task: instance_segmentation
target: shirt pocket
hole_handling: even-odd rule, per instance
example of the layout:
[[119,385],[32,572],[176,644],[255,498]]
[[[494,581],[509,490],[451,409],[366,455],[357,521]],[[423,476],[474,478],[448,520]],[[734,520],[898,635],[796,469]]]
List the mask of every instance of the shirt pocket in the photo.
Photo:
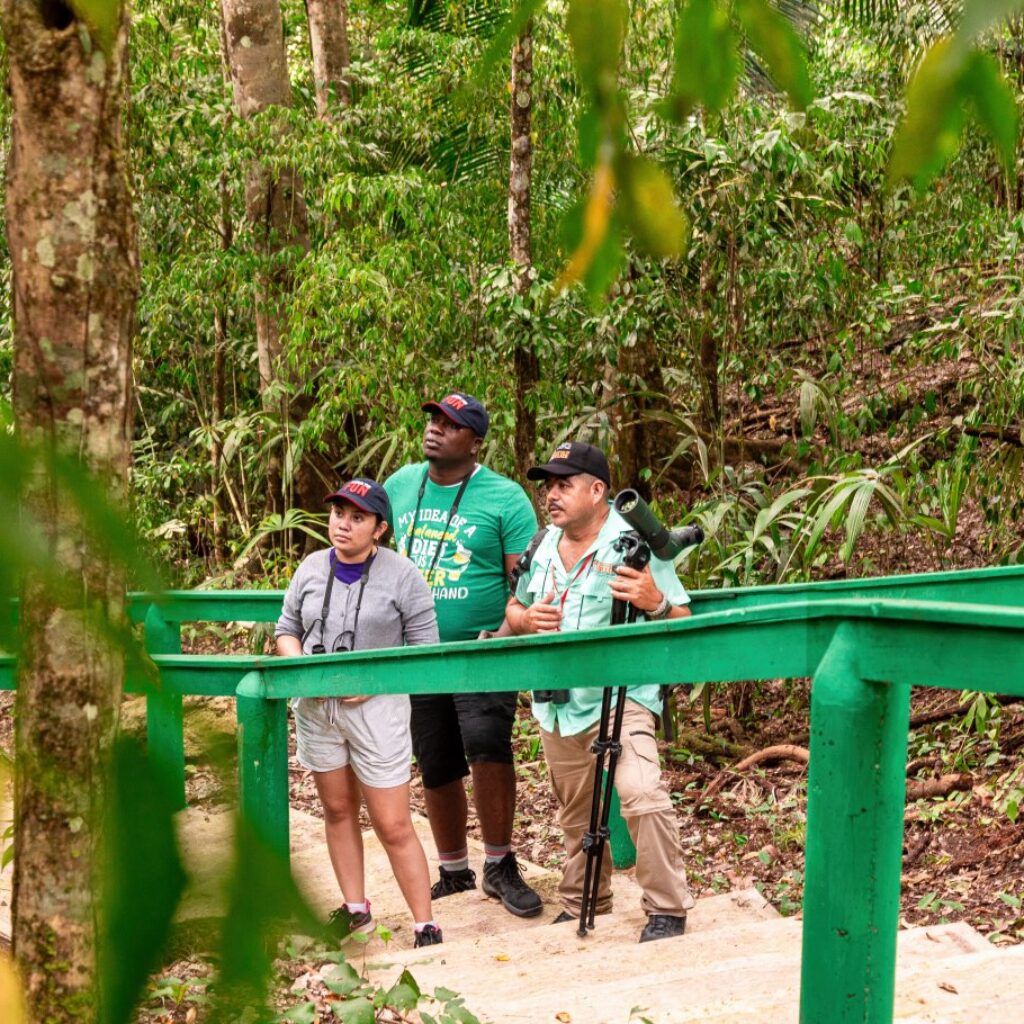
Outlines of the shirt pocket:
[[611,583],[615,577],[611,574],[595,571],[588,574],[582,582],[580,592],[585,602],[605,602],[610,605],[613,598],[610,587]]
[[611,575],[593,572],[580,581],[578,593],[580,602],[578,614],[578,620],[581,628],[594,629],[610,625],[613,596],[610,589]]
[[535,562],[531,566],[526,588],[531,604],[541,601],[551,588],[550,583],[550,563],[539,564]]

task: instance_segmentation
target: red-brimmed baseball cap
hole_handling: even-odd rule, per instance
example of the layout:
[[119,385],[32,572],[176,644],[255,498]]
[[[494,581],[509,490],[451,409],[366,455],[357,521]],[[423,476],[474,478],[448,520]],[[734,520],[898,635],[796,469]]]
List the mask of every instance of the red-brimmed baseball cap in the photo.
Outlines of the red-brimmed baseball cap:
[[421,408],[425,411],[440,413],[456,424],[473,430],[475,434],[481,438],[486,436],[489,425],[489,416],[484,406],[478,399],[464,393],[451,392],[438,402],[431,401],[423,404]]
[[386,521],[390,520],[390,502],[384,487],[372,479],[364,478],[353,478],[344,484],[334,492],[325,497],[324,503],[349,502],[367,513],[373,514]]

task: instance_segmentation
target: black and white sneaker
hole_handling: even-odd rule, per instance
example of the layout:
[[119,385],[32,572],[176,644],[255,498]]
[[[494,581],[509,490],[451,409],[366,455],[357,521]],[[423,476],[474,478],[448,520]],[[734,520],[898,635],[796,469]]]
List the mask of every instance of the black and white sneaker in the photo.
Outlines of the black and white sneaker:
[[507,910],[514,915],[521,917],[533,917],[542,913],[543,905],[540,897],[524,880],[514,853],[510,850],[499,862],[485,863],[482,885],[483,892],[491,897],[499,899]]
[[415,933],[414,948],[418,948],[438,944],[442,944],[443,940],[442,930],[436,926],[429,924]]
[[338,942],[343,941],[355,933],[365,933],[373,930],[375,926],[371,915],[369,902],[367,902],[367,910],[363,912],[353,912],[344,904],[329,914],[328,928],[333,936]]

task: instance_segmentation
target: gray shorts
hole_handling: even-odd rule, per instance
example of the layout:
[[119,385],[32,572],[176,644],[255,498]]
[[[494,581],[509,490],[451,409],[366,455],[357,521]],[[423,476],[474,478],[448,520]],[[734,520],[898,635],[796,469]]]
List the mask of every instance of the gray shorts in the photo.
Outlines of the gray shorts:
[[407,695],[377,695],[359,704],[347,705],[336,699],[298,698],[291,702],[296,725],[297,760],[303,767],[316,772],[328,772],[350,764],[360,784],[373,788],[390,788],[404,784],[410,780],[412,751],[410,724],[410,702]]

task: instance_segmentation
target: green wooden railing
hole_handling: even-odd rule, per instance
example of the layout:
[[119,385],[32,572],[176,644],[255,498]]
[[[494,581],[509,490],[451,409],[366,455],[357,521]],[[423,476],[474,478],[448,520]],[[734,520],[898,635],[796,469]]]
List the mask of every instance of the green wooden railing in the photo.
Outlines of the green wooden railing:
[[[192,694],[236,695],[241,795],[243,811],[285,857],[288,849],[287,697],[530,689],[539,684],[686,683],[812,677],[801,1001],[801,1022],[812,1024],[855,1021],[888,1024],[892,1018],[899,904],[910,686],[919,685],[1024,696],[1024,567],[953,573],[695,593],[692,618],[593,631],[303,658],[203,657],[180,655],[180,623],[190,621],[273,621],[278,615],[281,593],[172,593],[157,603],[143,595],[132,599],[132,615],[145,623],[146,645],[159,669],[160,689],[148,695],[149,742],[176,765],[182,764],[181,697]],[[0,687],[14,686],[13,663],[0,657]],[[128,680],[128,689],[142,689],[142,681]]]

